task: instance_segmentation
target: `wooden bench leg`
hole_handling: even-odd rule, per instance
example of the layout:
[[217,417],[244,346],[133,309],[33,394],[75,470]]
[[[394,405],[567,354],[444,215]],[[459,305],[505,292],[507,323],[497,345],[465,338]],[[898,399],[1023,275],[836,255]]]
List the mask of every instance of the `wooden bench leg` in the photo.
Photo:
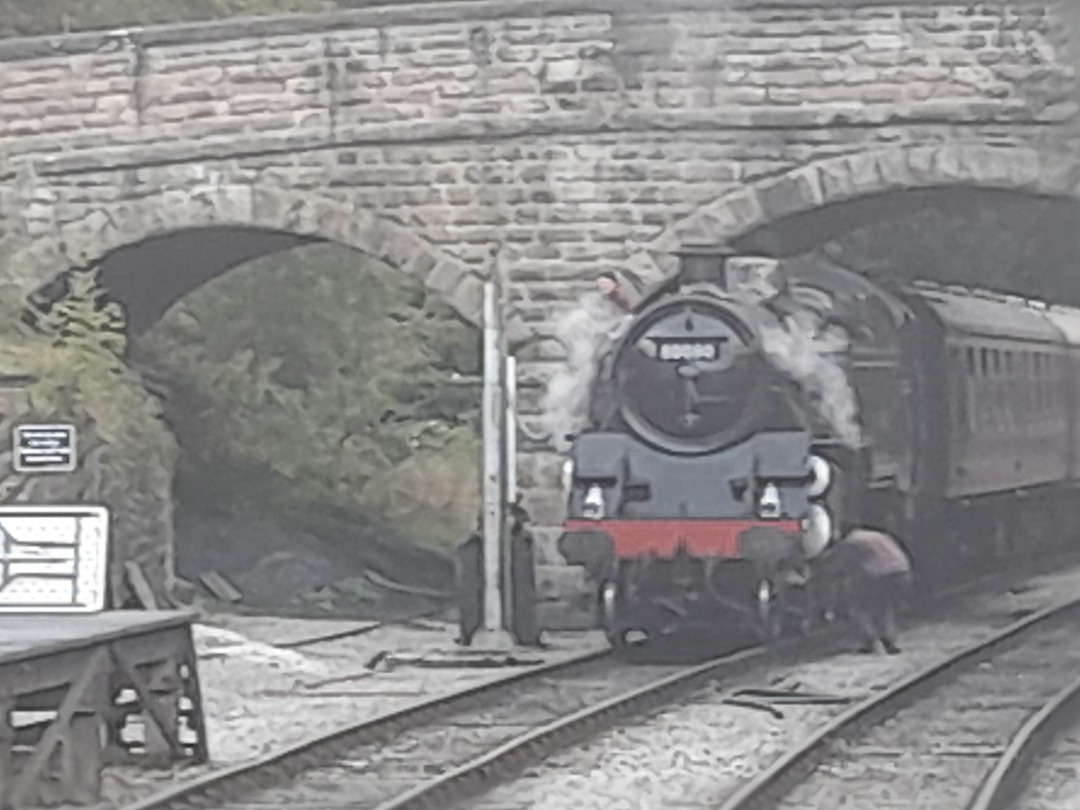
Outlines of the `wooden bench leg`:
[[11,719],[11,713],[14,708],[14,701],[9,695],[2,695],[0,699],[0,807],[6,808],[8,804],[8,797],[13,789],[14,772],[13,759],[13,748],[15,740],[14,730]]
[[101,794],[101,772],[103,764],[103,753],[101,741],[101,719],[99,714],[76,714],[72,719],[67,741],[62,750],[61,772],[66,796],[73,802],[84,804],[91,804],[97,801]]
[[[98,649],[91,655],[86,667],[71,685],[57,710],[57,715],[42,735],[33,752],[20,769],[14,780],[11,791],[4,798],[9,806],[17,807],[24,805],[45,774],[48,766],[58,746],[70,746],[69,754],[85,757],[85,764],[79,768],[92,768],[100,773],[102,765],[99,745],[96,758],[93,746],[87,751],[75,749],[77,743],[72,732],[73,720],[79,715],[85,716],[87,721],[75,724],[82,730],[77,734],[84,739],[91,722],[95,723],[94,730],[104,703],[104,681],[107,673],[108,655],[104,649]],[[74,786],[64,785],[65,792]]]
[[191,703],[191,707],[187,710],[188,722],[196,737],[193,762],[198,765],[209,761],[209,753],[200,682],[197,665],[197,655],[194,645],[194,641],[189,626],[183,654],[182,666],[184,670],[182,676],[184,683],[184,691]]
[[178,735],[179,700],[181,693],[181,684],[177,665],[173,659],[155,666],[149,676],[145,675],[121,653],[114,648],[110,648],[110,654],[116,666],[137,694],[145,728],[145,763],[165,766],[171,761],[179,761],[185,759],[185,752]]

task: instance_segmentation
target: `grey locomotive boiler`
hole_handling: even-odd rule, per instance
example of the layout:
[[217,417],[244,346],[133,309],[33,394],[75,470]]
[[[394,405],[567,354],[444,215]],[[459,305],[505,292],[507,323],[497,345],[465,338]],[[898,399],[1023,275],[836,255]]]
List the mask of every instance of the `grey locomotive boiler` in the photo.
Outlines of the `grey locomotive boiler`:
[[590,402],[589,427],[574,439],[566,465],[567,513],[559,548],[570,563],[585,565],[596,589],[605,629],[616,647],[703,624],[722,632],[749,629],[772,638],[794,617],[803,628],[828,605],[828,583],[816,576],[815,562],[846,525],[860,523],[889,529],[905,543],[923,583],[937,581],[951,569],[996,557],[1033,554],[1063,536],[1057,527],[1076,512],[1072,491],[1080,481],[1080,311],[978,290],[924,283],[904,285],[877,282],[821,258],[763,259],[714,250],[686,252],[680,273],[639,303],[626,330],[599,364]]

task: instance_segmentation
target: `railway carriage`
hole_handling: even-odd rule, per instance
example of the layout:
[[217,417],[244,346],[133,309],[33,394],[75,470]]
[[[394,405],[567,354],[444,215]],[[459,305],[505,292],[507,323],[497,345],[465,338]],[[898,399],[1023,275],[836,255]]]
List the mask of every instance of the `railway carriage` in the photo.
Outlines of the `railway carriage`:
[[998,555],[1033,553],[1033,547],[1014,548],[1016,520],[1043,524],[1024,539],[1058,537],[1080,475],[1080,310],[1036,304],[1021,298],[929,283],[878,283],[822,258],[803,257],[778,262],[712,249],[683,253],[681,273],[640,303],[626,331],[600,362],[590,404],[590,427],[574,439],[566,466],[567,516],[559,548],[570,563],[585,565],[594,584],[605,629],[617,648],[698,625],[777,636],[791,617],[809,618],[819,557],[848,524],[863,523],[891,530],[907,545],[922,580]]

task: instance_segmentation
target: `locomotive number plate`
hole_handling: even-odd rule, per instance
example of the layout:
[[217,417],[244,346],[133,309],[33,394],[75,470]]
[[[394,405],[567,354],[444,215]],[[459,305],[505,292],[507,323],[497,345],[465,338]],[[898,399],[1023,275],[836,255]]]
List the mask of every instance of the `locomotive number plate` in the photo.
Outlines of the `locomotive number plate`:
[[665,341],[658,344],[658,355],[661,360],[676,362],[683,361],[715,361],[719,355],[719,344],[715,341]]

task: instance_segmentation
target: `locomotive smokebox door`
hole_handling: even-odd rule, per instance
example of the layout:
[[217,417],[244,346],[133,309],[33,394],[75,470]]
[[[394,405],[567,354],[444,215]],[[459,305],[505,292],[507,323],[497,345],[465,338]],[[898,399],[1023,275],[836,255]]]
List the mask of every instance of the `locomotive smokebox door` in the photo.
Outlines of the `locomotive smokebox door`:
[[685,245],[675,254],[679,260],[679,280],[683,283],[703,283],[716,284],[726,289],[725,261],[730,257],[736,255],[734,251],[726,245],[710,244],[712,245]]

